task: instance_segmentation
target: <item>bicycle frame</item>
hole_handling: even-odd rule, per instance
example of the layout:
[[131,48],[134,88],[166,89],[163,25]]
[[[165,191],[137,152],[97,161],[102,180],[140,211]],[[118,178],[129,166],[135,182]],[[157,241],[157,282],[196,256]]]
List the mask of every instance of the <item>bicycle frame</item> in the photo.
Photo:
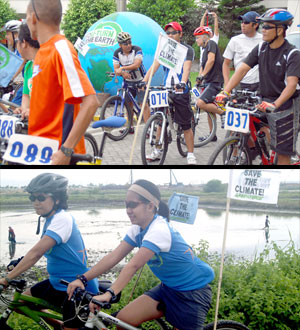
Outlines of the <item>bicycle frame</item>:
[[[122,98],[121,106],[121,110],[120,112],[123,116],[123,111],[125,102],[126,94],[129,96],[130,100],[133,104],[133,109],[137,115],[139,115],[141,111],[141,110],[137,102],[131,93],[129,89],[128,85],[126,81],[123,81],[122,88],[118,89],[117,94],[118,95]],[[114,112],[114,116],[116,115],[117,109],[117,102],[115,105]],[[123,91],[122,92],[122,93],[119,92]]]
[[[13,300],[8,305],[1,318],[8,319],[11,313],[14,311],[20,314],[23,314],[33,320],[43,328],[41,329],[49,330],[53,330],[44,319],[45,318],[56,319],[54,320],[63,321],[62,315],[61,313],[61,309],[53,305],[42,299],[22,294],[22,293],[17,291],[20,289],[17,289],[14,294]],[[42,311],[42,309],[47,309],[47,311]],[[57,313],[50,312],[52,311]]]

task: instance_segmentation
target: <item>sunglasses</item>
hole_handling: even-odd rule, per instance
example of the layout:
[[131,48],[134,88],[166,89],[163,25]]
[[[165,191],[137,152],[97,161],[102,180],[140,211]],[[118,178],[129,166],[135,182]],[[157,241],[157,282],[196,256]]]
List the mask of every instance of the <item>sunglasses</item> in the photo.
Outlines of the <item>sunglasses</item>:
[[262,29],[266,30],[275,29],[276,27],[277,26],[263,25],[262,24]]
[[32,7],[38,21],[39,20],[40,20],[35,7],[34,0],[31,0]]
[[35,202],[33,201],[38,200],[40,202],[44,202],[47,198],[49,195],[45,196],[44,195],[40,195],[34,196],[36,195],[30,195],[29,198],[30,201]]
[[133,43],[130,41],[126,42],[120,44],[126,46],[128,45],[131,45]]
[[125,206],[127,210],[127,208],[134,209],[139,205],[143,203],[144,202],[136,202],[132,201],[128,202],[125,201]]
[[166,34],[169,35],[175,35],[181,32],[179,31],[167,31]]

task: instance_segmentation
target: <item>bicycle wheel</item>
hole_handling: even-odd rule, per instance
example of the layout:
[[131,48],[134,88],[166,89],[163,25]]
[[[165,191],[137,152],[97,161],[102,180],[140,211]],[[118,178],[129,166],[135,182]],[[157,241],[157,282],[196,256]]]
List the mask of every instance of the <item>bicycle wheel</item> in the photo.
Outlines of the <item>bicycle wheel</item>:
[[90,133],[86,133],[84,134],[84,138],[85,144],[86,154],[89,154],[93,156],[93,158],[98,155],[98,146],[96,141],[94,137]]
[[[228,320],[222,320],[217,322],[217,329],[224,330],[228,330],[232,329],[239,330],[250,330],[249,328],[242,324],[234,321]],[[203,330],[213,330],[214,328],[214,322],[204,326]]]
[[[194,143],[195,148],[201,147],[209,143],[215,135],[216,134],[217,124],[216,119],[216,115],[212,113],[197,109],[197,111],[194,115],[195,119]],[[212,130],[210,130],[208,122],[209,118],[212,124]]]
[[125,103],[123,109],[121,108],[122,98],[119,96],[110,96],[104,103],[101,109],[100,116],[100,120],[102,120],[112,116],[119,116],[124,117],[127,119],[124,125],[120,128],[116,128],[111,130],[107,135],[111,140],[117,141],[122,140],[128,133],[132,124],[132,112],[127,103]]
[[[214,151],[210,157],[208,161],[208,165],[251,165],[252,163],[250,153],[247,145],[243,145],[242,140],[243,137],[239,136],[233,136],[224,140]],[[226,154],[224,158],[223,152],[226,148]]]
[[[188,153],[187,147],[185,142],[184,133],[182,129],[180,127],[177,132],[176,138],[177,148],[179,152],[179,154],[183,157],[187,157],[187,153]],[[191,127],[194,135],[195,132],[195,119],[193,116],[191,122]]]
[[[141,156],[143,165],[163,165],[166,155],[168,149],[168,145],[167,128],[165,130],[162,146],[158,146],[161,148],[157,148],[157,144],[159,140],[161,131],[162,119],[162,115],[157,113],[150,117],[145,125],[141,141]],[[156,160],[153,156],[151,160],[151,155],[155,149],[159,150],[159,155],[158,153]]]

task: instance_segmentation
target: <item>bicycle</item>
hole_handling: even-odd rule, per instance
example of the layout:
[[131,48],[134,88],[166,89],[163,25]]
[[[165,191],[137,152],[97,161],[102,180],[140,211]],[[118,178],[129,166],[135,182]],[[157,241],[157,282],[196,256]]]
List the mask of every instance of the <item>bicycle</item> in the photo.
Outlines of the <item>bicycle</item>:
[[[228,136],[213,152],[208,161],[208,165],[252,165],[253,160],[248,143],[251,136],[252,143],[254,143],[254,148],[252,148],[252,153],[259,156],[261,160],[260,165],[277,165],[277,156],[275,151],[271,150],[265,134],[261,129],[264,127],[268,127],[268,122],[266,113],[257,110],[255,106],[257,104],[257,100],[252,104],[238,103],[234,94],[229,100],[226,105],[226,111],[227,109],[225,128],[234,129],[234,132],[228,132]],[[298,157],[294,160],[292,165],[300,165],[300,158]]]
[[[122,130],[116,129],[111,131],[107,136],[111,139],[115,141],[121,140],[126,137],[132,127],[134,114],[138,120],[138,118],[142,110],[132,94],[129,88],[132,86],[139,87],[143,87],[140,82],[130,84],[125,80],[123,80],[121,88],[117,90],[117,95],[111,96],[105,101],[101,109],[100,118],[102,120],[112,116],[125,117],[126,121]],[[110,77],[115,77],[115,72],[105,72]],[[131,109],[129,105],[128,98],[133,105]]]
[[[204,89],[204,85],[196,85],[191,89],[192,94],[195,98],[192,104],[192,109],[194,113],[194,123],[195,127],[194,132],[194,147],[196,148],[201,147],[207,144],[212,141],[212,140],[216,134],[217,127],[216,116],[214,113],[208,112],[199,108],[196,104],[197,100],[200,96]],[[210,119],[212,126],[211,130],[208,124]]]
[[[42,299],[22,294],[26,286],[26,281],[22,279],[20,280],[14,280],[10,281],[9,285],[15,288],[13,300],[9,300],[2,295],[3,288],[0,284],[0,299],[7,307],[0,319],[0,325],[2,330],[13,330],[8,324],[9,316],[14,312],[24,314],[36,323],[43,329],[50,330],[49,324],[55,327],[53,329],[61,329],[62,317],[62,309],[53,305]],[[101,310],[94,314],[90,313],[88,305],[91,301],[104,309],[110,309],[112,304],[118,303],[121,298],[121,293],[118,294],[116,299],[110,303],[104,302],[100,302],[94,299],[92,294],[87,291],[77,288],[74,292],[71,300],[76,304],[76,315],[85,322],[85,326],[80,330],[89,329],[109,330],[108,325],[117,325],[126,330],[134,330],[143,329],[143,323],[139,329],[120,320],[114,316],[106,313]],[[221,320],[217,322],[217,329],[224,330],[249,330],[245,325],[231,320]],[[156,329],[167,330],[171,330],[172,326],[167,323],[164,319],[160,318],[152,321],[152,329],[156,324]],[[104,293],[111,285],[111,281],[103,280],[99,282],[99,289],[100,293]],[[204,325],[204,330],[213,330],[214,322]],[[68,285],[68,282],[61,280],[61,283]]]
[[[165,160],[169,144],[173,141],[172,132],[176,135],[176,142],[179,153],[182,157],[187,157],[187,148],[184,139],[184,134],[181,126],[174,122],[174,105],[168,95],[169,92],[173,93],[175,89],[162,86],[154,86],[150,88],[153,93],[149,94],[150,102],[150,106],[159,108],[162,110],[157,111],[149,118],[144,127],[141,142],[141,156],[143,165],[163,165]],[[146,156],[151,154],[154,147],[160,150],[160,157],[155,160],[149,158]],[[191,120],[191,126],[194,133],[195,126],[194,115]]]

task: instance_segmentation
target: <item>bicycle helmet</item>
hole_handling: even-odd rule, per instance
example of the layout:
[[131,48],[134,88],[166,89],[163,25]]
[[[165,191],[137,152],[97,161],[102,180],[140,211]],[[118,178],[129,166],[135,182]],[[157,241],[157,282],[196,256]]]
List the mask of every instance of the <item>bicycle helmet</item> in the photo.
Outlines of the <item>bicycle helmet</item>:
[[131,35],[127,32],[121,32],[117,35],[117,39],[118,43],[122,44],[123,43],[129,40],[131,40]]
[[20,27],[22,23],[21,21],[15,20],[11,20],[7,22],[0,31],[1,32],[5,31],[10,32],[18,32]]
[[54,195],[58,193],[65,192],[66,192],[68,183],[68,179],[65,177],[57,174],[51,173],[44,173],[40,175],[39,175],[33,179],[31,181],[27,187],[24,189],[29,193],[51,193]]
[[294,16],[291,13],[284,9],[278,9],[274,8],[276,9],[270,9],[263,14],[263,15],[258,18],[258,21],[271,23],[276,25],[277,26],[284,26],[286,29],[292,24]]
[[207,26],[201,26],[197,28],[194,31],[193,35],[195,36],[207,34],[210,35],[212,32],[211,28]]

